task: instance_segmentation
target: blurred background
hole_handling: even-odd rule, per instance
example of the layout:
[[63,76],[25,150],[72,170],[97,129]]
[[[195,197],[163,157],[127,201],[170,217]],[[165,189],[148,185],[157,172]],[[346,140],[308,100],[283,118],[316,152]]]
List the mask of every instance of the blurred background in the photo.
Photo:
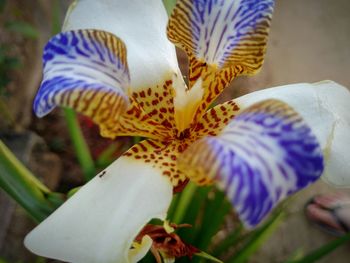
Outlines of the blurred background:
[[[68,129],[61,110],[56,110],[41,120],[32,114],[32,101],[41,81],[42,71],[41,56],[43,47],[59,26],[70,1],[66,0],[56,1],[34,0],[0,0],[0,137],[24,164],[31,170],[52,190],[64,192],[83,183],[83,172],[78,164],[70,138]],[[315,82],[326,79],[330,79],[350,88],[350,0],[277,0],[265,63],[260,73],[253,77],[238,77],[218,100],[225,101],[257,90],[275,86],[301,82]],[[297,251],[308,251],[320,246],[333,238],[317,229],[305,220],[303,212],[304,205],[314,194],[336,191],[320,181],[311,187],[299,193],[289,202],[285,219],[249,262],[283,262],[288,256]],[[33,262],[35,257],[25,250],[22,244],[24,235],[35,225],[23,210],[0,189],[0,257],[10,262]],[[98,169],[102,168],[126,150],[133,142],[133,138],[120,138],[113,142],[99,137],[97,128],[89,120],[79,117],[79,121]],[[346,244],[319,262],[349,263],[350,246]],[[186,63],[186,58],[179,52],[179,60],[182,64]],[[106,149],[110,151],[101,158],[101,153],[106,153]]]

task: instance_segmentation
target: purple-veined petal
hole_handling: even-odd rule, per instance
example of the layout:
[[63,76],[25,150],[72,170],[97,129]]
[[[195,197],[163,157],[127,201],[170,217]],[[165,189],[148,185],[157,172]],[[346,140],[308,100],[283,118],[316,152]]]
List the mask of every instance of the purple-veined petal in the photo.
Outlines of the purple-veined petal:
[[260,101],[270,98],[278,99],[287,103],[291,106],[302,116],[317,138],[324,153],[325,165],[325,170],[322,177],[325,181],[338,187],[350,187],[350,177],[349,173],[350,167],[350,152],[348,148],[350,144],[350,93],[348,89],[332,81],[322,81],[322,82],[311,84],[305,83],[288,85],[284,86],[267,89],[251,93],[234,100],[242,110]]
[[249,107],[235,117],[229,123],[218,136],[200,139],[187,149],[179,158],[180,170],[186,171],[190,179],[202,184],[209,181],[214,182],[225,192],[245,226],[249,228],[258,225],[278,203],[291,194],[305,187],[319,178],[323,170],[323,158],[321,149],[313,133],[300,116],[289,105],[277,100],[266,100]]
[[133,90],[137,90],[163,84],[165,80],[172,79],[173,73],[178,72],[178,68],[175,49],[171,42],[166,38],[166,28],[168,17],[165,9],[161,0],[149,0],[145,1],[141,0],[78,0],[73,3],[67,14],[63,30],[90,29],[95,29],[107,31],[121,38],[126,45],[128,52],[128,61],[131,79],[131,86]]
[[93,30],[78,30],[65,32],[57,35],[52,38],[45,47],[43,56],[44,72],[43,80],[34,102],[34,111],[40,117],[44,116],[58,105],[70,107],[90,117],[98,124],[116,123],[121,114],[125,112],[129,104],[128,98],[125,92],[129,84],[129,74],[126,59],[126,50],[124,44],[117,38],[111,34],[106,32]]
[[[42,256],[70,262],[83,263],[118,262],[122,263],[133,262],[143,256],[129,250],[135,237],[147,222],[153,218],[165,219],[166,213],[172,198],[172,185],[167,177],[163,176],[159,170],[144,162],[126,157],[121,157],[83,187],[37,227],[26,236],[25,243],[26,247],[33,252]],[[140,248],[140,252],[146,253],[145,249]],[[149,242],[145,242],[145,246],[149,247]],[[134,256],[134,260],[128,256]]]
[[[145,118],[152,119],[168,129],[174,129],[178,126],[174,117],[174,94],[186,94],[186,85],[182,78],[177,62],[175,47],[166,37],[166,27],[168,20],[167,14],[161,0],[150,0],[146,1],[136,0],[102,0],[98,1],[92,0],[78,0],[73,3],[67,14],[63,30],[87,29],[92,28],[107,31],[119,37],[125,42],[128,52],[128,62],[131,81],[129,89],[129,93],[130,97]],[[106,132],[112,135],[117,132]]]
[[199,120],[208,107],[223,90],[224,88],[228,86],[234,77],[244,74],[249,75],[255,74],[262,66],[264,58],[268,36],[269,28],[273,10],[274,0],[210,0],[206,1],[202,0],[179,0],[170,18],[167,30],[169,39],[175,44],[186,51],[189,57],[189,78],[190,88],[197,86],[199,81],[204,90],[203,97],[196,109],[193,118],[195,122]]
[[211,65],[215,65],[220,68],[233,66],[240,68],[240,73],[251,74],[260,68],[263,61],[266,46],[268,31],[274,4],[273,0],[196,0],[179,0],[169,21],[168,30],[168,36],[171,41],[185,50],[196,59]]

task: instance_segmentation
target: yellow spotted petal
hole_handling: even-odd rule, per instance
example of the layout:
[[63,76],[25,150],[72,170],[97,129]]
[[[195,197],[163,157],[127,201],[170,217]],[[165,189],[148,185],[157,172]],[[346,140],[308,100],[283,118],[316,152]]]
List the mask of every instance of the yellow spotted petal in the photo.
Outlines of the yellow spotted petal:
[[[155,136],[162,138],[166,137],[162,130],[170,130],[176,127],[174,116],[174,103],[173,98],[178,88],[182,92],[187,89],[179,70],[174,45],[166,38],[166,28],[168,17],[161,0],[138,1],[120,0],[78,0],[72,6],[67,14],[63,30],[81,29],[92,28],[107,31],[121,38],[126,44],[128,51],[128,62],[131,80],[129,90],[129,95],[133,105],[128,109],[128,113],[122,122],[128,123],[126,128],[122,123],[118,126],[107,125],[102,131],[105,136],[114,137],[132,129],[131,135],[139,134],[145,136],[144,130],[148,129],[152,131],[147,137],[155,138]],[[157,123],[155,128],[147,124],[141,126],[135,122],[141,119],[150,122]],[[162,135],[154,135],[159,130]]]
[[184,141],[176,140],[166,141],[162,142],[154,140],[145,140],[131,147],[124,155],[131,159],[139,160],[151,165],[156,168],[160,170],[163,176],[168,177],[175,188],[174,192],[181,188],[187,184],[188,180],[185,173],[179,171],[177,167],[177,159],[178,155],[186,149],[190,143],[189,141]]

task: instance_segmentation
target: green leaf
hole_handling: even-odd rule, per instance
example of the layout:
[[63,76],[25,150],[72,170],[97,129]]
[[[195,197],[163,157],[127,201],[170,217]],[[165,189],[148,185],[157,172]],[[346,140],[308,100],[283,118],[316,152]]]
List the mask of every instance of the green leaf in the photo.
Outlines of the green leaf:
[[51,14],[52,18],[51,23],[51,31],[53,35],[57,34],[60,32],[61,28],[61,24],[62,22],[60,18],[61,14],[60,6],[59,2],[61,2],[58,0],[53,0],[51,5],[52,7]]
[[167,218],[170,222],[174,222],[174,220],[173,220],[177,207],[179,199],[180,199],[181,193],[177,193],[173,195],[172,201],[168,210],[167,214]]
[[33,39],[37,39],[38,38],[40,33],[39,32],[37,29],[28,23],[23,21],[12,21],[5,23],[5,27],[7,30],[22,34],[25,37]]
[[195,255],[204,259],[205,259],[215,262],[219,263],[223,263],[224,262],[220,260],[207,253],[203,251],[200,252],[195,254]]
[[347,234],[332,241],[317,249],[313,251],[307,255],[299,259],[295,260],[290,260],[286,262],[288,263],[310,263],[315,262],[320,259],[332,252],[339,247],[345,244],[350,241],[350,233],[347,233]]
[[70,190],[67,194],[67,198],[71,198],[74,194],[80,190],[81,186],[77,187],[76,187]]
[[3,63],[5,67],[9,70],[19,68],[21,65],[21,63],[19,59],[15,57],[12,57],[6,56],[4,59]]
[[177,230],[182,239],[186,241],[187,243],[194,244],[194,240],[198,232],[202,227],[203,210],[205,206],[206,201],[208,194],[212,187],[198,187],[192,198],[190,205],[188,207],[182,222],[187,223],[193,226],[192,228],[184,228]]
[[243,225],[241,224],[240,223],[239,227],[234,230],[221,242],[217,245],[215,247],[212,251],[212,254],[215,255],[220,256],[230,248],[235,246],[238,242],[242,240],[242,235]]
[[175,211],[172,221],[173,222],[177,224],[183,223],[183,219],[186,213],[187,209],[190,204],[192,200],[193,195],[194,195],[197,188],[197,186],[193,183],[190,182],[185,188],[181,194],[179,199],[178,204]]
[[6,0],[0,0],[0,12],[1,14],[4,10],[6,4]]
[[97,167],[100,167],[104,169],[106,167],[110,164],[115,160],[114,154],[118,148],[118,144],[116,143],[112,143],[101,153],[100,153],[96,161],[95,162]]
[[51,193],[48,188],[44,185],[20,162],[0,139],[0,187],[5,191],[18,203],[38,222],[42,221],[56,209],[63,201],[58,194]]
[[263,226],[252,232],[248,239],[247,238],[246,242],[241,249],[236,252],[228,261],[227,259],[227,263],[241,263],[246,262],[249,258],[264,242],[273,232],[282,220],[282,219],[284,215],[280,210],[276,212],[276,214],[271,217],[269,221],[264,224]]
[[208,247],[212,238],[221,228],[227,214],[231,208],[231,204],[226,200],[225,193],[216,189],[212,194],[214,196],[211,198],[209,197],[206,204],[203,217],[201,229],[196,233],[196,239],[195,244],[199,248],[206,251]]

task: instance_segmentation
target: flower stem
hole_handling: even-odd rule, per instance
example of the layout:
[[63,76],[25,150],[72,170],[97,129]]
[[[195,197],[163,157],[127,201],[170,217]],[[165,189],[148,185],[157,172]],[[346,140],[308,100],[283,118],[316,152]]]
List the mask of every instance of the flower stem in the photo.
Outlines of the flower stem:
[[63,108],[65,119],[67,123],[68,128],[71,140],[73,144],[77,158],[82,169],[84,176],[87,182],[94,177],[96,173],[95,165],[90,153],[89,149],[84,138],[74,110],[67,108]]
[[63,202],[60,195],[57,193],[53,193],[32,174],[12,153],[0,139],[0,187],[3,189],[15,200],[38,222],[42,221],[50,214]]
[[179,224],[181,223],[183,218],[184,218],[186,211],[192,200],[192,198],[195,193],[197,189],[197,186],[193,183],[189,183],[181,194],[180,198],[177,205],[174,216],[173,217],[173,222]]

